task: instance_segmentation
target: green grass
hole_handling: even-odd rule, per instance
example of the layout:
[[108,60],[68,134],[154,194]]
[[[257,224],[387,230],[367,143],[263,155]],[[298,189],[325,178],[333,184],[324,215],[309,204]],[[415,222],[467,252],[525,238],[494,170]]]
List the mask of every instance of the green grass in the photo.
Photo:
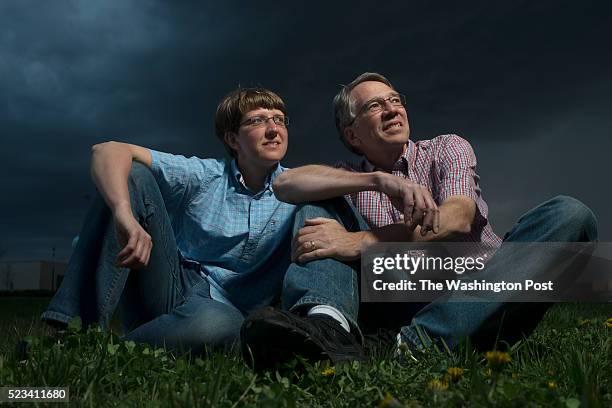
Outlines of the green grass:
[[[21,297],[0,297],[0,353],[5,359],[7,354],[13,351],[18,340],[27,335],[32,335],[49,334],[50,330],[44,325],[39,322],[38,318],[46,306],[49,302],[50,298],[38,297],[25,298]],[[4,383],[0,380],[0,385]]]
[[[529,339],[510,349],[510,363],[491,366],[482,353],[466,348],[450,355],[442,350],[432,350],[416,362],[398,362],[382,347],[372,350],[368,363],[329,367],[324,363],[312,365],[296,361],[279,372],[254,373],[245,366],[236,350],[192,357],[118,341],[116,336],[92,329],[85,333],[70,333],[62,343],[54,342],[45,327],[36,320],[48,300],[34,299],[0,298],[0,386],[69,386],[71,403],[87,406],[308,406],[354,407],[365,406],[407,407],[450,406],[558,406],[563,407],[594,406],[612,406],[612,329],[606,327],[605,320],[612,316],[612,305],[564,304],[553,307]],[[28,360],[18,361],[13,351],[16,340],[27,336],[32,350]],[[463,368],[463,373],[453,380],[447,373],[449,367]]]

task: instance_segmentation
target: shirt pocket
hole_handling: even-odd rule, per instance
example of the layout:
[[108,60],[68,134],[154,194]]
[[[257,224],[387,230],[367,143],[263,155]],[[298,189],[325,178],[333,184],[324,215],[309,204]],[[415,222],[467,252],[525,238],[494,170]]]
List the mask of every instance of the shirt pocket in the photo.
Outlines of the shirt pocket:
[[278,228],[279,221],[277,218],[273,217],[268,222],[265,228],[265,232],[269,235],[273,235],[277,233],[279,226]]

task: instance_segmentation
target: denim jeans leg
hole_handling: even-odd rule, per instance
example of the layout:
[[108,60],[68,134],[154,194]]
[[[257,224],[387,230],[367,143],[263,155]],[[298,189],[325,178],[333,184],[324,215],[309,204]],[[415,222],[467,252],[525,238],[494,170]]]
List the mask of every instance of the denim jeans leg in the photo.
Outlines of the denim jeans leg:
[[210,293],[210,286],[206,279],[202,278],[185,294],[187,300],[168,313],[163,314],[133,330],[125,336],[123,340],[130,340],[140,343],[146,343],[156,347],[163,347],[196,353],[201,352],[204,347],[217,348],[231,346],[239,337],[240,329],[244,319],[243,314],[235,307],[212,299]]
[[[463,302],[445,302],[443,297],[426,306],[416,314],[409,326],[405,326],[401,329],[402,339],[417,349],[424,347],[417,333],[417,326],[423,329],[431,339],[442,339],[451,348],[456,347],[462,339],[471,338],[474,343],[491,345],[495,340],[515,341],[530,333],[541,319],[550,304],[546,303]],[[570,197],[558,196],[531,210],[522,216],[514,227],[505,237],[505,242],[591,242],[597,240],[597,222],[591,210],[579,201]],[[500,281],[509,276],[518,280],[537,278],[558,260],[555,253],[539,255],[537,260],[532,257],[520,257],[507,245],[502,245],[478,276],[493,281]]]
[[124,326],[129,327],[170,311],[178,302],[183,300],[183,292],[195,282],[192,270],[189,275],[184,275],[179,263],[177,247],[167,212],[158,186],[150,170],[142,164],[134,162],[128,181],[132,210],[135,217],[153,239],[153,245],[149,265],[144,269],[131,271],[127,268],[115,267],[115,258],[120,249],[117,241],[111,212],[99,195],[94,200],[83,225],[78,243],[72,255],[64,278],[60,287],[41,318],[59,325],[65,325],[72,317],[80,316],[84,325],[97,324],[106,329],[124,291],[129,276],[129,287],[122,299],[122,304],[126,309]]
[[[353,327],[358,328],[356,321],[359,303],[357,275],[358,277],[358,265],[355,261],[349,265],[331,258],[310,261],[304,264],[293,263],[289,266],[284,279],[281,299],[283,308],[291,311],[304,310],[309,306],[320,305],[330,305],[342,312]],[[321,217],[335,219],[345,226],[346,230],[353,231],[359,230],[359,223],[358,218],[351,207],[343,197],[336,199],[302,205],[297,209],[292,236],[296,235],[307,219]]]

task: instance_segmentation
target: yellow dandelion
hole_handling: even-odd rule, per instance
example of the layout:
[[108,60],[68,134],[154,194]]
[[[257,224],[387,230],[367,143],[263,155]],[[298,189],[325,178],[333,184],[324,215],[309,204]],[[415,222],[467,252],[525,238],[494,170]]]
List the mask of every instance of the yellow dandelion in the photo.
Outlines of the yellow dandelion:
[[335,368],[333,367],[326,367],[321,373],[322,375],[327,377],[335,375]]
[[463,375],[464,374],[464,370],[463,368],[455,367],[451,367],[446,370],[446,373],[449,379],[453,382],[458,382]]
[[547,384],[549,390],[554,390],[558,388],[557,383],[554,381],[549,381]]
[[511,357],[507,352],[503,352],[494,350],[495,351],[489,351],[485,353],[485,357],[490,367],[494,369],[502,368],[503,366],[507,364],[511,361]]
[[427,387],[430,390],[434,391],[434,392],[447,390],[448,388],[448,382],[443,380],[435,379],[433,379],[428,382]]
[[612,317],[611,317],[606,320],[605,325],[608,328],[612,328]]

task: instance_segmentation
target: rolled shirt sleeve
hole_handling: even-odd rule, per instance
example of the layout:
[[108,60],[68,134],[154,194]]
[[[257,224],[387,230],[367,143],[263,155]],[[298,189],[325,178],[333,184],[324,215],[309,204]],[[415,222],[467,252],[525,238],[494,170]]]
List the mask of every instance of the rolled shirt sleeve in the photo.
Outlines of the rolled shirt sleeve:
[[439,171],[440,183],[438,192],[439,196],[439,202],[442,203],[447,199],[452,196],[460,195],[472,198],[476,204],[478,210],[475,219],[474,226],[483,226],[487,224],[488,207],[482,198],[481,190],[479,184],[479,177],[476,171],[477,160],[472,147],[468,141],[456,135],[446,135],[439,156]]
[[184,207],[186,197],[190,197],[192,192],[197,187],[199,180],[198,174],[202,171],[202,160],[195,157],[187,158],[183,156],[150,150],[152,161],[151,170],[158,184],[169,214],[175,213]]

